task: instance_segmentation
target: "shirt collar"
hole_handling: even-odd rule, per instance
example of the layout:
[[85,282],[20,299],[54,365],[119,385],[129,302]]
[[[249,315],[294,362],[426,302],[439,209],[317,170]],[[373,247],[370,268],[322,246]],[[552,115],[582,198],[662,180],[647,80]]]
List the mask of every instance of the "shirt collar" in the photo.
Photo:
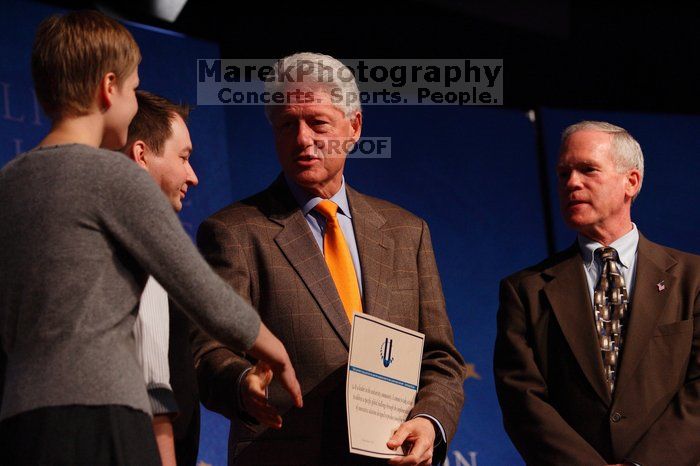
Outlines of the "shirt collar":
[[[639,232],[634,222],[632,230],[608,245],[617,251],[620,264],[625,268],[629,268],[633,263],[637,249],[639,238]],[[593,263],[595,250],[605,246],[580,234],[578,236],[578,244],[586,267],[590,267]]]
[[[313,196],[306,192],[285,174],[285,179],[290,190],[297,203],[305,216],[311,212],[323,199],[317,196]],[[345,181],[343,175],[340,189],[329,199],[333,202],[338,205],[338,213],[352,219],[347,198]]]

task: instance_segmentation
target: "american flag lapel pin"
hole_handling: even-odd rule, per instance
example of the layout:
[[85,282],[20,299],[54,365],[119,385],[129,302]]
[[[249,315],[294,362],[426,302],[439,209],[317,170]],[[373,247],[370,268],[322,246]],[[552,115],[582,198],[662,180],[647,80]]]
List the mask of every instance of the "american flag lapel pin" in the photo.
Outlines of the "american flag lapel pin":
[[664,280],[663,280],[658,283],[657,284],[657,288],[659,292],[660,292],[664,291],[666,287],[665,286]]

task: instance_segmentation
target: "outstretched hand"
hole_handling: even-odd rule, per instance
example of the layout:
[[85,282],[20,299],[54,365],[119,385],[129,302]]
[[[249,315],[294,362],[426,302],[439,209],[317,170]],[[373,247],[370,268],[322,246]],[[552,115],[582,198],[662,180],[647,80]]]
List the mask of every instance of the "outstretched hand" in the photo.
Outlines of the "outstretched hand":
[[[303,407],[303,402],[301,388],[296,376],[287,352],[281,341],[271,333],[263,323],[261,323],[259,333],[253,345],[249,350],[248,353],[260,361],[266,363],[266,367],[260,366],[260,372],[257,373],[258,377],[266,373],[267,369],[271,370],[272,374],[276,375],[282,386],[290,395],[295,406],[299,408]],[[261,381],[256,381],[259,390]],[[269,380],[265,383],[263,388],[269,384]],[[272,377],[270,374],[270,381]]]
[[263,361],[259,361],[246,375],[241,384],[241,402],[246,413],[254,417],[257,421],[266,426],[271,428],[278,429],[282,427],[282,419],[276,408],[268,402],[267,393],[267,388],[273,378],[273,372],[269,365]]

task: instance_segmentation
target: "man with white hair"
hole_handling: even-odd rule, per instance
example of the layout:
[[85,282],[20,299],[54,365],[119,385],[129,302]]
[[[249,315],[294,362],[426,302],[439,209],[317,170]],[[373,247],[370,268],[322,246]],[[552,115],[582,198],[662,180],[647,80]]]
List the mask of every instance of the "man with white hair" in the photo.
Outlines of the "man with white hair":
[[383,440],[393,449],[404,444],[409,454],[389,460],[389,464],[429,464],[442,461],[454,433],[463,403],[463,360],[455,347],[426,222],[391,203],[361,194],[346,184],[343,174],[347,153],[361,136],[362,118],[357,85],[349,70],[333,57],[316,54],[296,54],[277,61],[275,74],[265,85],[269,94],[285,95],[285,104],[267,106],[266,112],[272,127],[282,173],[267,190],[220,210],[201,224],[197,244],[216,271],[257,309],[262,319],[291,349],[290,353],[304,390],[304,410],[288,411],[267,367],[229,349],[199,331],[194,344],[203,404],[231,419],[229,463],[240,465],[347,465],[384,464],[388,461],[349,454],[345,405],[345,378],[352,313],[365,312],[426,334],[419,391],[413,411],[393,436]]
[[568,249],[502,281],[494,364],[496,384],[506,430],[527,464],[540,465],[698,465],[700,458],[700,257],[656,244],[643,237],[631,219],[631,205],[641,189],[645,164],[640,146],[625,129],[607,123],[586,121],[565,129],[557,167],[560,208],[566,224],[578,233],[577,241]]

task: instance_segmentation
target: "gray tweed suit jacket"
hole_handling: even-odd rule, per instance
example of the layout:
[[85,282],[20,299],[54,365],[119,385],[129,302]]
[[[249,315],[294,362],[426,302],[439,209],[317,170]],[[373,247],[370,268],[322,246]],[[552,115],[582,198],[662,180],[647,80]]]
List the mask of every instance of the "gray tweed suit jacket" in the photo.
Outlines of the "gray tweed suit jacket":
[[[283,411],[283,429],[276,431],[253,426],[238,405],[238,379],[251,362],[244,353],[236,353],[201,332],[196,333],[193,338],[202,402],[209,408],[230,418],[229,462],[233,464],[386,464],[349,455],[344,396],[350,325],[322,254],[283,177],[279,177],[267,190],[229,206],[207,219],[198,231],[198,243],[204,255],[216,271],[258,310],[263,321],[286,345],[304,392],[304,409],[290,410],[286,395],[273,383],[269,394],[271,401]],[[349,188],[347,192],[362,270],[364,312],[426,334],[419,393],[411,415],[427,414],[441,421],[449,441],[455,432],[463,402],[463,360],[455,347],[427,225],[423,220],[388,202],[367,196]],[[436,452],[436,458],[446,453],[444,443]]]

